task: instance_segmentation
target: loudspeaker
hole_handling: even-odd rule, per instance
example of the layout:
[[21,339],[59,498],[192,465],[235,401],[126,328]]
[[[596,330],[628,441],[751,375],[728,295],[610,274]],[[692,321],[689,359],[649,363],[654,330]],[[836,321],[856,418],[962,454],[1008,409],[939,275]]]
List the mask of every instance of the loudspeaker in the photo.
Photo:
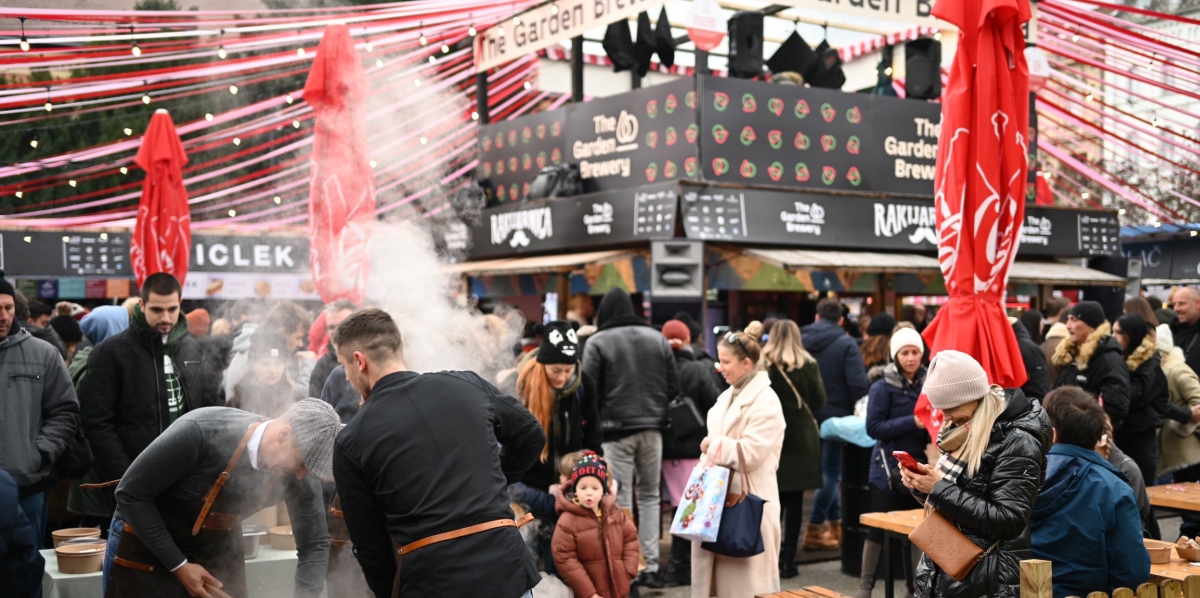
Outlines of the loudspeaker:
[[832,89],[840,89],[845,84],[846,79],[842,66],[842,62],[839,52],[829,44],[827,40],[823,40],[815,50],[819,60],[812,76],[807,82],[813,87]]
[[809,45],[797,32],[793,31],[776,52],[766,63],[771,72],[775,74],[791,71],[800,74],[807,82],[816,70],[819,59],[816,53]]
[[762,74],[763,70],[764,13],[760,11],[740,11],[732,15],[728,23],[729,43],[729,73],[731,77],[742,78],[751,78]]
[[702,241],[652,241],[651,246],[652,274],[651,285],[651,296],[657,298],[698,298],[703,296],[703,278],[704,246]]
[[935,99],[940,97],[942,90],[940,69],[941,57],[941,42],[930,38],[922,38],[905,43],[906,66],[905,85],[906,97],[914,99]]

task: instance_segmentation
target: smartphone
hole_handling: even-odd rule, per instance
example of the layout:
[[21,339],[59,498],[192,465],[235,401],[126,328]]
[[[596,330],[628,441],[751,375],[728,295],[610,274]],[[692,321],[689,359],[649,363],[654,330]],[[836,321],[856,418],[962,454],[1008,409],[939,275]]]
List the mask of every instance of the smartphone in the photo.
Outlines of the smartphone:
[[893,451],[892,455],[898,461],[901,466],[910,471],[916,473],[922,473],[918,462],[909,454],[905,451]]

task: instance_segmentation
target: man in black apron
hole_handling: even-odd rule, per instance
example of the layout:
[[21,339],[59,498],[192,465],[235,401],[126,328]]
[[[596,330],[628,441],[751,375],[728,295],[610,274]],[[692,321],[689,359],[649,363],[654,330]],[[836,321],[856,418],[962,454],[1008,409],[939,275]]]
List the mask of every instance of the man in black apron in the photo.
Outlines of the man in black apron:
[[241,535],[241,519],[286,499],[300,556],[294,583],[296,597],[316,598],[322,589],[328,561],[329,539],[319,479],[331,480],[331,457],[334,439],[341,426],[332,407],[316,399],[305,399],[292,404],[284,416],[273,420],[244,411],[221,407],[199,409],[182,416],[135,459],[117,486],[115,518],[123,522],[122,532],[110,538],[107,552],[113,562],[104,595],[109,598],[151,596],[155,598],[216,597],[214,587],[235,598],[248,598]]
[[334,467],[338,494],[354,551],[368,583],[377,598],[400,595],[405,598],[481,596],[492,598],[520,598],[540,581],[536,566],[518,531],[505,488],[519,480],[539,457],[546,438],[539,423],[520,403],[471,372],[414,373],[404,365],[401,335],[391,317],[379,309],[367,309],[350,316],[338,327],[333,340],[351,383],[368,400],[336,440]]

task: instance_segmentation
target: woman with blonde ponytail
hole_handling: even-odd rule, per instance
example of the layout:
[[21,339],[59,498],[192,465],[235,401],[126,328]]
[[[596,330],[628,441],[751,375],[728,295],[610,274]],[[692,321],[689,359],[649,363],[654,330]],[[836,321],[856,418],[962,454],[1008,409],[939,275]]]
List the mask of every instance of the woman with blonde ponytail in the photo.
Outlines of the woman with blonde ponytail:
[[936,510],[984,552],[983,557],[962,582],[954,579],[927,555],[921,558],[914,584],[917,597],[971,598],[981,596],[1016,598],[1020,589],[1020,560],[1031,558],[1029,522],[1035,499],[1044,477],[1045,456],[1052,443],[1052,427],[1046,414],[1039,404],[1026,398],[1019,389],[1005,389],[988,383],[986,372],[970,355],[952,350],[943,350],[931,362],[923,389],[933,407],[942,411],[944,419],[937,443],[942,455],[935,467],[921,464],[919,473],[902,469],[903,484],[925,503],[927,511]]

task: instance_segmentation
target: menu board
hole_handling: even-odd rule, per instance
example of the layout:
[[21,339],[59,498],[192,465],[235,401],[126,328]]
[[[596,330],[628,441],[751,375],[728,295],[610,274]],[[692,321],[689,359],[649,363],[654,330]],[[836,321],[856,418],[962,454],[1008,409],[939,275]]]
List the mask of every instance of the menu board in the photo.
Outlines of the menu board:
[[682,216],[687,237],[697,239],[722,239],[731,240],[749,237],[746,221],[746,201],[744,192],[733,190],[719,190],[717,191],[684,191],[681,209]]
[[117,277],[132,276],[132,269],[129,260],[130,233],[126,232],[29,231],[0,231],[0,266],[8,276],[39,276],[44,277],[77,276]]

